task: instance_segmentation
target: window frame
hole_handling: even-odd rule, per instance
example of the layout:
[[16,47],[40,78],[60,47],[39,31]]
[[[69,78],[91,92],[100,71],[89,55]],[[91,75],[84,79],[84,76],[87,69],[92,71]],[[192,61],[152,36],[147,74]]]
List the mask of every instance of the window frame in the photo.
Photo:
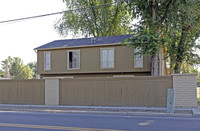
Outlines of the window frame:
[[[143,68],[144,66],[144,60],[143,55],[141,55],[142,59],[141,57],[142,61],[141,59],[142,63],[142,66],[136,66],[137,64],[135,63],[139,60],[136,60],[136,57],[139,55],[135,55],[137,56],[134,56],[134,68]],[[140,49],[134,49],[134,53],[136,53],[140,51]]]
[[[79,70],[80,68],[80,50],[67,50],[67,69],[70,70]],[[78,59],[79,68],[69,68],[69,62],[70,64],[69,59],[70,61],[69,56],[69,52],[78,52],[79,61]]]
[[[112,48],[100,48],[100,68],[103,69],[114,69],[115,67],[115,48],[114,47]],[[102,58],[102,56],[103,50],[113,50],[113,67],[101,67],[103,66],[102,61],[103,63]]]
[[[47,71],[51,70],[51,51],[47,51],[49,52],[44,52],[44,70]],[[49,63],[49,68],[47,68],[46,58],[46,54],[50,54]]]

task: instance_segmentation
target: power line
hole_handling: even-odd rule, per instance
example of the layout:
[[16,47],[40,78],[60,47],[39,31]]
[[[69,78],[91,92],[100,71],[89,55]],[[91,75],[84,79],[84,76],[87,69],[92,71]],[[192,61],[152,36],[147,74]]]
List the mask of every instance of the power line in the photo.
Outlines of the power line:
[[122,1],[116,2],[104,4],[93,6],[82,8],[75,9],[64,11],[52,13],[40,15],[27,17],[20,18],[7,20],[3,21],[0,21],[0,24],[4,23],[8,23],[13,22],[26,20],[31,19],[43,17],[55,15],[66,13],[69,13],[75,11],[84,10],[92,8],[100,7],[103,6],[116,4],[128,1],[131,1],[129,0],[124,0]]

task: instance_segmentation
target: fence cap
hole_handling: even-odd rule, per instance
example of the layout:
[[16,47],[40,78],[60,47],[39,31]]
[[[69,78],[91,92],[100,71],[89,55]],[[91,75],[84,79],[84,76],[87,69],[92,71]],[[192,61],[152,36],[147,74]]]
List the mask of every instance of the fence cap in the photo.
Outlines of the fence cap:
[[199,74],[195,73],[185,73],[181,74],[170,74],[173,76],[197,76]]
[[11,80],[11,78],[0,78],[0,80]]
[[73,79],[75,77],[71,76],[67,76],[69,77],[43,77],[43,79]]

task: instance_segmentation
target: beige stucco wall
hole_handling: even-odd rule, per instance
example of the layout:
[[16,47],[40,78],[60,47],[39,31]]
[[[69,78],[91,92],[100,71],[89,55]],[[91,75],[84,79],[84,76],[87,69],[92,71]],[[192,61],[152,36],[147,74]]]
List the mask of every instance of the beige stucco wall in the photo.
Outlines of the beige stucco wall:
[[3,104],[19,104],[36,105],[43,105],[45,102],[45,81],[43,80],[0,80],[0,103]]
[[[49,71],[44,71],[44,53],[45,51],[38,50],[37,54],[38,60],[38,73],[41,74],[64,74],[83,73],[105,73],[110,72],[108,73],[125,72],[150,72],[150,61],[149,57],[145,56],[144,55],[143,64],[144,62],[143,68],[134,68],[134,61],[131,57],[131,53],[121,45],[113,45],[115,46],[111,46],[91,47],[75,48],[51,50],[45,50],[47,51],[51,51],[51,70]],[[115,55],[115,59],[114,68],[112,69],[101,69],[100,66],[100,49],[103,48],[114,48]],[[78,70],[67,70],[67,51],[69,50],[80,50],[80,69]]]
[[173,88],[175,91],[175,107],[197,107],[197,88],[196,90],[197,86],[196,77],[197,74],[174,74],[173,77]]
[[87,106],[85,105],[104,106],[124,106],[157,107],[166,107],[167,101],[167,90],[172,87],[172,76],[152,77],[140,77],[118,78],[89,78],[91,79],[86,78],[76,79],[60,79],[60,105],[74,105],[78,106],[82,105]]
[[175,107],[197,107],[196,85],[196,74],[174,74],[176,75],[168,76],[153,77],[145,76],[135,77],[135,76],[112,78],[90,78],[68,79],[48,78],[44,80],[0,80],[0,103],[5,104],[29,104],[64,105],[91,105],[114,106],[145,106],[166,107],[167,101],[167,90],[172,87],[175,91]]

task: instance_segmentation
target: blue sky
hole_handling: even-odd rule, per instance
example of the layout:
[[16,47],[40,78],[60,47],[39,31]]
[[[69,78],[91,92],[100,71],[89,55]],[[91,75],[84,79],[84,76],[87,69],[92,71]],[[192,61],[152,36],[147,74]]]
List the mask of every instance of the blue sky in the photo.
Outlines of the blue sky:
[[[1,47],[0,54],[0,61],[1,61],[5,59],[9,56],[15,57],[19,57],[23,60],[25,64],[32,61],[36,61],[37,56],[33,49],[41,45],[54,40],[57,39],[62,39],[54,29],[53,26],[58,19],[63,15],[53,15],[55,16],[51,16],[33,19],[20,22],[8,23],[6,23],[0,24],[0,43]],[[62,11],[65,10],[65,4],[61,1],[63,0],[1,0],[0,3],[0,21],[1,21],[18,18],[31,16],[49,13]]]

